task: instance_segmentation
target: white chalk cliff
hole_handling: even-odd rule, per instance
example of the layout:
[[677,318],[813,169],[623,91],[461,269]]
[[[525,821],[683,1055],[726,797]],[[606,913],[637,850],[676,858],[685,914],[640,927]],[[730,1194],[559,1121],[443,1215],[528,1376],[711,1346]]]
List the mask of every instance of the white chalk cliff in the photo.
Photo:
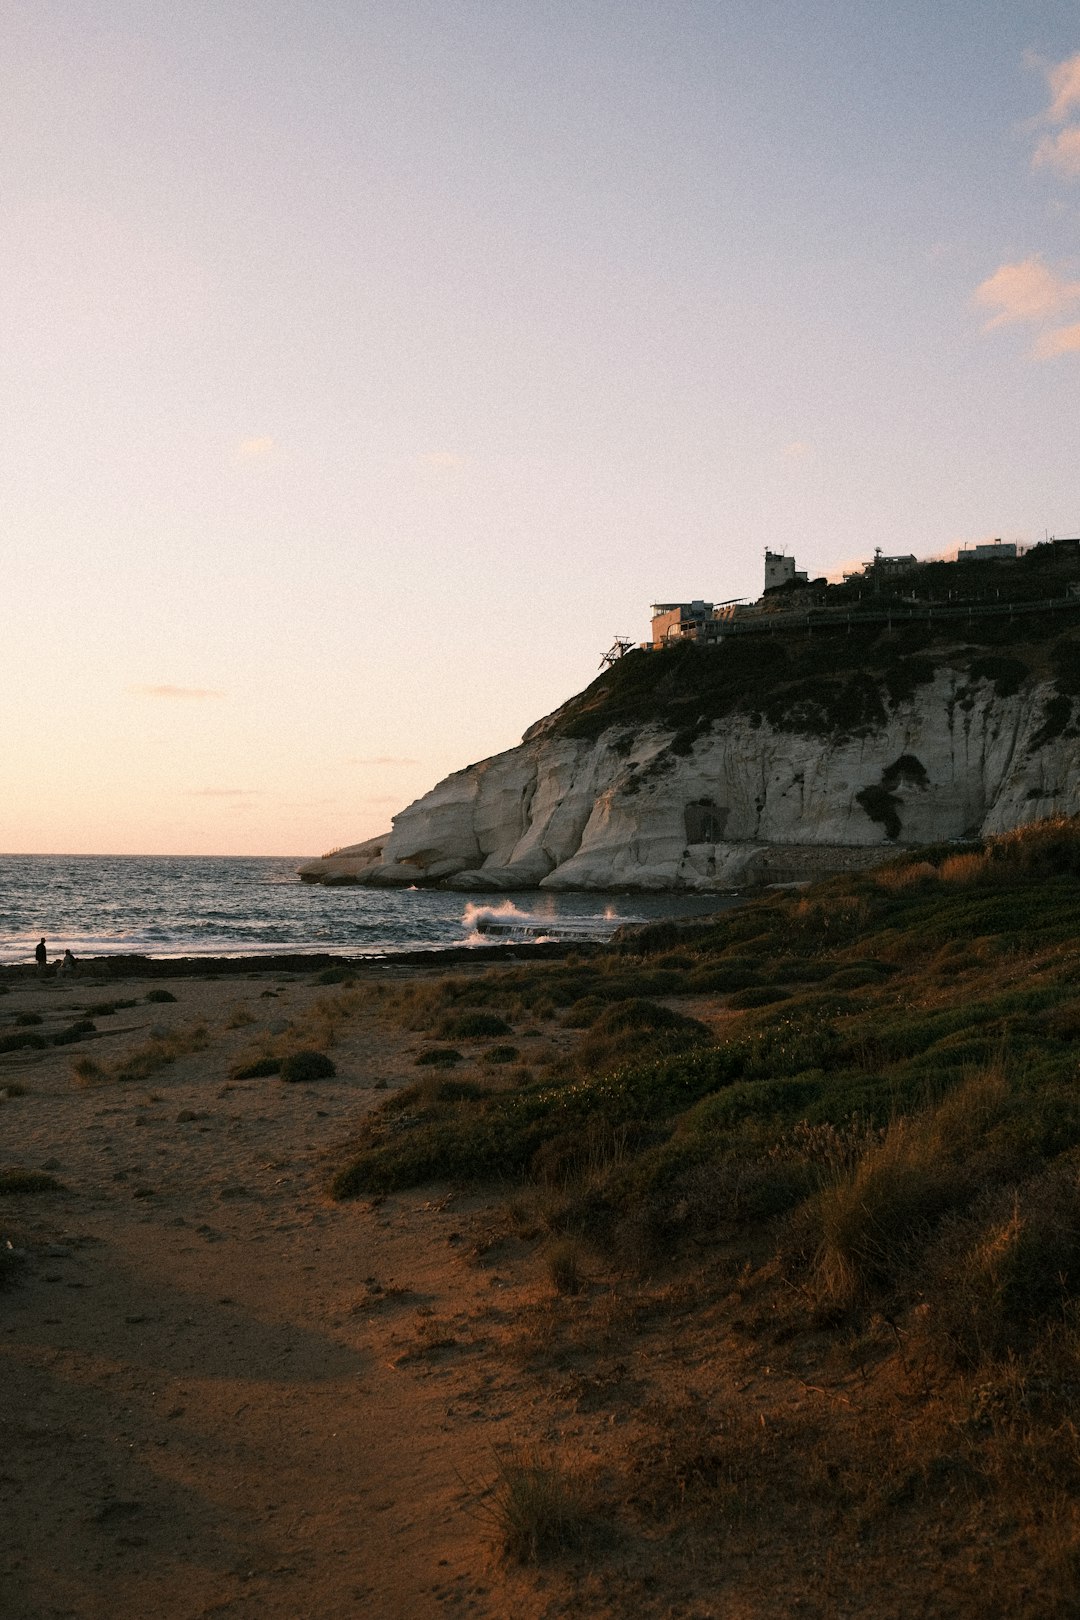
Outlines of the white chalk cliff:
[[389,833],[300,868],[304,880],[381,885],[437,884],[467,890],[547,888],[570,889],[719,890],[753,882],[793,880],[883,859],[896,847],[999,832],[1048,815],[1080,811],[1080,752],[1073,727],[1060,718],[1063,700],[1052,682],[1030,679],[1011,695],[998,695],[992,682],[946,666],[874,724],[853,734],[811,734],[780,728],[751,713],[729,713],[688,739],[668,723],[612,724],[594,738],[567,736],[559,724],[570,705],[533,727],[519,746],[454,773],[395,817]]

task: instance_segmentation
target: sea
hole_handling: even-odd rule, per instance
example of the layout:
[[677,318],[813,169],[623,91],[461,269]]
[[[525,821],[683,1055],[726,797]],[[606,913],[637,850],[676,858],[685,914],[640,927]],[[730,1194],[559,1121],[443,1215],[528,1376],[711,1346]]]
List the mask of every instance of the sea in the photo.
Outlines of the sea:
[[607,939],[620,925],[677,916],[702,916],[730,907],[731,897],[528,892],[461,895],[439,890],[386,890],[301,884],[296,871],[303,857],[184,857],[0,855],[0,963],[30,962],[39,939],[44,937],[50,961],[69,948],[76,957],[137,953],[159,958],[186,956],[242,956],[275,953],[326,953],[367,957],[523,939]]

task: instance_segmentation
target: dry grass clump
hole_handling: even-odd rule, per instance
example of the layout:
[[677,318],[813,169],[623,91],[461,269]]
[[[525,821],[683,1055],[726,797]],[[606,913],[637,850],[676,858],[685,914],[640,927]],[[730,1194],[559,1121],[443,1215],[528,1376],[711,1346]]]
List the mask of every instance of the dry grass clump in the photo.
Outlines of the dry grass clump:
[[946,1214],[970,1201],[978,1182],[972,1180],[989,1168],[979,1162],[979,1147],[1006,1106],[1007,1086],[1000,1063],[974,1075],[936,1106],[914,1117],[895,1119],[881,1135],[872,1137],[853,1163],[838,1165],[824,1186],[807,1202],[802,1215],[816,1228],[818,1240],[813,1269],[817,1286],[826,1298],[848,1304],[871,1289],[895,1285],[912,1257],[913,1248]]
[[986,879],[992,866],[987,853],[968,852],[949,856],[937,869],[937,878],[941,883],[962,885],[974,883]]
[[924,1334],[955,1364],[973,1368],[987,1361],[1006,1361],[1036,1351],[1072,1362],[1080,1348],[1080,1319],[1077,1309],[1080,1286],[1080,1159],[1074,1149],[1017,1185],[989,1189],[968,1212],[946,1225],[927,1262],[933,1304],[923,1318]]
[[536,1448],[523,1448],[498,1461],[498,1471],[487,1513],[496,1528],[503,1553],[517,1563],[535,1565],[567,1552],[580,1549],[588,1540],[593,1527],[586,1503],[583,1482],[556,1458],[546,1459]]
[[206,1024],[199,1023],[187,1027],[183,1026],[153,1036],[147,1041],[131,1049],[111,1064],[99,1064],[88,1058],[82,1058],[74,1063],[72,1073],[76,1084],[83,1086],[107,1083],[145,1080],[182,1057],[205,1048],[210,1040]]
[[937,879],[938,869],[929,862],[923,860],[896,865],[886,865],[876,870],[873,875],[878,886],[891,892],[897,893],[925,886]]
[[934,862],[924,859],[893,862],[873,873],[878,888],[897,894],[939,883],[948,886],[1006,886],[1020,879],[1041,881],[1067,874],[1080,875],[1080,816],[1049,818],[986,840],[980,848],[946,854]]
[[[760,1498],[765,1487],[765,1469],[781,1438],[776,1428],[763,1428],[753,1415],[736,1407],[713,1411],[705,1402],[685,1397],[655,1402],[647,1411],[649,1429],[632,1449],[630,1460],[630,1504],[654,1520],[683,1522],[703,1512],[729,1519],[743,1516]],[[796,1465],[792,1455],[788,1468]]]
[[546,1258],[546,1266],[549,1277],[557,1293],[564,1296],[580,1294],[585,1285],[581,1262],[581,1247],[570,1238],[554,1245],[549,1251]]
[[341,1030],[365,1003],[365,991],[359,987],[346,987],[336,992],[318,997],[303,1014],[292,1023],[287,1033],[289,1045],[294,1048],[300,1046],[322,1049],[332,1047],[336,1044]]

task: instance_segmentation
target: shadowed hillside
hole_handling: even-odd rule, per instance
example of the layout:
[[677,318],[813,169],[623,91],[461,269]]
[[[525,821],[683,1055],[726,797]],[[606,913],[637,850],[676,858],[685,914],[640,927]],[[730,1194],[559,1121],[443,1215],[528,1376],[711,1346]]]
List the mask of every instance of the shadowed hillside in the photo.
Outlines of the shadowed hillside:
[[[1072,1615],[1079,1544],[1080,1418],[1080,820],[1047,821],[968,850],[923,849],[870,873],[756,901],[709,924],[659,925],[632,932],[602,958],[458,976],[385,993],[387,1015],[429,1035],[442,1075],[396,1093],[369,1122],[333,1181],[335,1196],[380,1195],[434,1181],[506,1188],[509,1230],[522,1256],[547,1253],[555,1294],[546,1365],[585,1380],[610,1376],[614,1357],[645,1370],[634,1403],[637,1452],[613,1450],[587,1509],[611,1537],[673,1535],[706,1587],[723,1591],[732,1559],[753,1561],[777,1537],[775,1578],[792,1599],[793,1566],[812,1563],[820,1535],[834,1537],[846,1600],[808,1613]],[[626,1298],[680,1300],[659,1329],[647,1308],[603,1338],[588,1277],[601,1271]],[[667,1356],[697,1366],[697,1396],[675,1436],[660,1422]],[[748,1383],[773,1374],[750,1428],[731,1389],[735,1361]],[[488,1017],[491,1036],[465,1051],[455,1034]],[[528,1055],[537,1035],[548,1039],[542,1069]],[[543,1556],[577,1557],[572,1535]],[[812,1414],[789,1394],[816,1390]]]

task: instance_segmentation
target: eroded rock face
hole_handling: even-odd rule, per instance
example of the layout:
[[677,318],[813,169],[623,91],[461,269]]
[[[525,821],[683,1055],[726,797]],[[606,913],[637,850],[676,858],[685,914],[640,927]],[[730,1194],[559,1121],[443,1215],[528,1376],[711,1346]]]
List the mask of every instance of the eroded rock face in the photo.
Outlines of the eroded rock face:
[[592,741],[560,736],[557,714],[531,729],[520,746],[453,774],[395,817],[390,834],[300,869],[308,881],[341,881],[343,870],[360,883],[391,885],[437,882],[458,889],[722,889],[750,882],[790,880],[881,860],[894,847],[1000,832],[1047,815],[1080,811],[1080,756],[1074,736],[1047,736],[1046,717],[1057,688],[1033,681],[1012,696],[998,696],[992,684],[943,668],[879,727],[858,735],[823,737],[782,731],[745,715],[727,716],[688,744],[670,729],[612,727]]

